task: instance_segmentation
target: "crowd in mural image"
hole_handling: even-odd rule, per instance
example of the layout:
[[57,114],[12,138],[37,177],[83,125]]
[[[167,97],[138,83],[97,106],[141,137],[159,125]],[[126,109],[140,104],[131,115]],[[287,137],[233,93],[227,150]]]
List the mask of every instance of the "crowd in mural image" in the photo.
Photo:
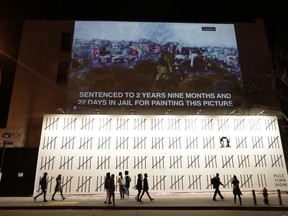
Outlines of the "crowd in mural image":
[[[181,83],[194,76],[213,75],[224,77],[240,86],[242,85],[240,66],[238,60],[238,53],[236,48],[228,47],[214,47],[210,46],[194,47],[174,42],[167,42],[161,45],[151,41],[142,41],[138,42],[130,41],[115,41],[94,39],[90,41],[76,39],[73,46],[72,59],[72,69],[71,78],[79,78],[81,73],[86,74],[86,78],[91,77],[86,73],[92,73],[102,80],[101,76],[107,76],[113,72],[113,83],[117,82],[118,88],[125,79],[129,79],[137,84],[138,87],[137,79],[149,82],[146,87],[146,90],[151,90],[151,83],[154,83],[154,87],[161,90],[165,90],[173,88],[178,88]],[[103,83],[100,89],[103,90]]]
[[[115,197],[115,191],[118,189],[121,200],[129,198],[130,194],[130,188],[137,189],[137,194],[134,199],[138,202],[143,202],[143,196],[146,194],[151,202],[154,200],[149,193],[148,173],[144,173],[144,178],[141,172],[137,176],[136,185],[132,186],[131,183],[131,178],[127,169],[124,173],[120,172],[119,173],[116,180],[115,174],[111,174],[110,172],[107,172],[105,177],[104,186],[106,193],[106,197],[104,201],[105,204],[116,206]],[[211,179],[211,184],[208,186],[213,185],[214,191],[212,201],[218,201],[215,197],[219,196],[221,200],[224,200],[224,196],[220,193],[220,186],[226,187],[221,181],[218,173]],[[40,179],[39,184],[41,191],[40,193],[33,197],[35,203],[39,196],[43,195],[43,201],[48,202],[47,198],[48,174],[46,171]],[[230,181],[232,185],[232,192],[234,196],[234,203],[237,204],[237,197],[240,204],[242,206],[242,201],[241,197],[242,193],[239,184],[240,182],[235,174]],[[59,192],[63,200],[66,199],[63,194],[62,174],[59,174],[56,179],[56,183],[54,192],[51,199],[53,201],[55,201],[55,196],[57,192]],[[264,202],[268,205],[268,192],[266,188],[263,189]]]
[[168,42],[165,44],[159,44],[149,41],[138,42],[128,41],[122,41],[118,42],[114,41],[98,40],[96,39],[91,41],[85,41],[77,40],[73,48],[73,54],[74,66],[89,66],[93,68],[105,68],[117,65],[118,66],[124,68],[133,68],[138,64],[142,62],[151,62],[158,63],[165,58],[170,63],[181,68],[185,74],[190,75],[193,73],[225,70],[235,74],[237,77],[240,70],[237,51],[235,48],[221,47],[191,47],[178,44],[180,43]]

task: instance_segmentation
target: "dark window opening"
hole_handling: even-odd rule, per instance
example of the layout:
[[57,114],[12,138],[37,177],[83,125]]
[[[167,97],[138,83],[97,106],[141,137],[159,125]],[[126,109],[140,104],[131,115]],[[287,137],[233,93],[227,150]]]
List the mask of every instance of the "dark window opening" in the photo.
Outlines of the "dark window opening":
[[71,43],[71,39],[72,35],[71,33],[62,33],[61,42],[61,44],[60,51],[69,52],[70,52]]
[[57,79],[57,83],[66,83],[67,81],[68,64],[68,62],[60,62],[58,68]]

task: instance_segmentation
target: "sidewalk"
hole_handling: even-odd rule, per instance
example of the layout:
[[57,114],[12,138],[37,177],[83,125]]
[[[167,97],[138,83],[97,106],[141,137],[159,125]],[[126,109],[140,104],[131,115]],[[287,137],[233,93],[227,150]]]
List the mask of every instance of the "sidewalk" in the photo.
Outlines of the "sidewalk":
[[264,204],[262,193],[256,193],[256,206],[253,199],[252,193],[244,193],[242,196],[242,205],[240,205],[237,198],[237,204],[234,204],[232,193],[222,193],[225,198],[224,200],[218,199],[218,201],[213,201],[212,198],[213,194],[191,194],[193,193],[186,194],[180,193],[182,194],[150,194],[155,199],[151,202],[145,194],[141,202],[136,202],[134,194],[124,200],[120,200],[119,194],[116,194],[116,206],[104,204],[105,197],[94,195],[67,195],[65,200],[61,199],[60,195],[55,195],[55,201],[51,201],[51,195],[47,195],[48,202],[43,202],[43,197],[39,197],[35,203],[32,197],[0,197],[0,210],[18,210],[47,209],[103,209],[142,210],[215,210],[249,210],[288,211],[288,194],[281,194],[282,202],[281,206],[277,193],[269,194],[269,205]]

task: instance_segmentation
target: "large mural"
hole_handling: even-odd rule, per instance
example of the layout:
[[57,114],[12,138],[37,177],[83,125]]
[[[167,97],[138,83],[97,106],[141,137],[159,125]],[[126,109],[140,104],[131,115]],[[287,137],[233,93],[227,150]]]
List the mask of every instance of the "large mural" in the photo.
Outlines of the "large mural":
[[226,107],[241,106],[244,102],[242,89],[243,85],[235,32],[233,24],[206,24],[172,23],[125,22],[93,21],[76,21],[75,25],[71,61],[71,69],[69,79],[69,86],[70,92],[66,110],[106,107],[123,107],[144,106],[148,108],[155,107],[176,107],[180,109],[186,107]]
[[66,194],[105,194],[104,187],[104,179],[107,172],[115,175],[117,180],[119,171],[123,173],[128,170],[132,178],[131,189],[131,194],[136,193],[133,188],[136,184],[136,178],[139,173],[148,173],[151,193],[196,192],[214,192],[209,180],[218,172],[225,187],[222,191],[231,193],[231,180],[233,175],[237,175],[242,191],[261,190],[265,187],[271,190],[287,190],[287,172],[277,120],[275,116],[216,116],[154,115],[72,115],[64,114],[58,115],[48,114],[43,117],[42,131],[35,180],[34,194],[39,192],[39,179],[44,172],[48,172],[48,193],[53,193],[57,175],[62,174],[63,189]]

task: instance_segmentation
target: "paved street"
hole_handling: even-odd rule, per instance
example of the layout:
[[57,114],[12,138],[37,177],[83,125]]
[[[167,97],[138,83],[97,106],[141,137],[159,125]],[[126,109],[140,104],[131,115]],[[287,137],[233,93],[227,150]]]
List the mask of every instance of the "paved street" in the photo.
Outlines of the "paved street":
[[159,195],[153,194],[154,199],[152,202],[144,195],[142,203],[135,201],[134,196],[120,201],[118,193],[116,199],[116,206],[104,204],[104,197],[93,195],[80,195],[68,196],[64,201],[55,195],[56,201],[42,202],[42,197],[38,198],[37,202],[34,202],[32,197],[0,197],[0,216],[13,216],[17,215],[22,216],[30,215],[29,216],[39,215],[44,216],[48,215],[59,216],[88,216],[92,215],[97,216],[123,216],[163,216],[168,216],[173,215],[186,216],[191,215],[195,216],[202,215],[216,216],[221,214],[221,216],[232,215],[237,216],[242,215],[249,216],[253,215],[262,216],[288,216],[288,194],[285,193],[281,194],[282,202],[281,206],[277,193],[269,194],[269,205],[264,204],[262,194],[256,193],[256,201],[257,205],[255,205],[252,194],[248,193],[244,193],[242,197],[243,205],[234,204],[232,194],[224,194],[225,200],[212,201],[212,194],[184,194],[163,194]]
[[220,210],[120,210],[116,211],[106,210],[74,210],[68,209],[66,210],[9,210],[3,211],[5,210],[0,210],[1,216],[39,216],[37,215],[46,216],[52,216],[50,215],[57,216],[155,216],[153,215],[162,216],[201,216],[205,215],[214,216],[243,216],[241,215],[250,216],[287,216],[287,212],[281,211],[263,211],[235,210],[224,210],[226,211]]

